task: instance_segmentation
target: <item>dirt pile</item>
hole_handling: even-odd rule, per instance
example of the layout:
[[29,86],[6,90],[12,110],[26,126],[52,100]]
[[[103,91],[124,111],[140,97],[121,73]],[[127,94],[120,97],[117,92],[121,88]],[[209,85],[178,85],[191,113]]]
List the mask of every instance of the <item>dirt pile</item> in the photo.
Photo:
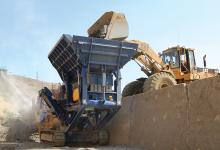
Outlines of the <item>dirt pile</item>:
[[6,141],[11,142],[22,142],[27,141],[29,140],[29,136],[34,133],[33,132],[34,130],[32,126],[30,126],[22,121],[23,120],[17,119],[12,119],[8,121],[9,127],[8,132],[7,130],[7,134],[5,138],[6,138]]
[[0,120],[3,120],[5,118],[7,118],[5,117],[9,114],[8,110],[9,112],[10,104],[2,97],[0,97]]

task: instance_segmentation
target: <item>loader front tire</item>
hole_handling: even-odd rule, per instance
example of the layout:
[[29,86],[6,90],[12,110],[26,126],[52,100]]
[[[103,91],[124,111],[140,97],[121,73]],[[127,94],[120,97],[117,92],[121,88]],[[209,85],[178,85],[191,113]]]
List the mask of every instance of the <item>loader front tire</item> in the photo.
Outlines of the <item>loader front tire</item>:
[[147,92],[149,91],[161,89],[167,87],[176,85],[177,83],[173,76],[171,74],[164,72],[160,72],[162,73],[157,73],[149,77],[145,82],[143,88],[143,92]]
[[125,97],[130,96],[140,93],[144,92],[143,91],[143,87],[144,81],[141,81],[138,80],[131,82],[127,84],[124,88],[122,92],[122,97]]

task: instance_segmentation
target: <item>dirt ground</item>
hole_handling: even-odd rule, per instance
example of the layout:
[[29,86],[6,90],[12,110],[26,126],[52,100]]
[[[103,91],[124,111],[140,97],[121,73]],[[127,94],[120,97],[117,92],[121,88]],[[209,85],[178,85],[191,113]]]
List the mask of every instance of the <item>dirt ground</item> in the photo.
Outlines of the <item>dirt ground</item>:
[[75,147],[67,147],[69,146],[63,147],[52,147],[49,145],[42,144],[38,143],[30,142],[27,142],[23,143],[0,143],[0,150],[140,150],[142,149],[128,147],[124,146],[102,146],[104,147],[97,146],[91,146],[83,147],[79,146]]

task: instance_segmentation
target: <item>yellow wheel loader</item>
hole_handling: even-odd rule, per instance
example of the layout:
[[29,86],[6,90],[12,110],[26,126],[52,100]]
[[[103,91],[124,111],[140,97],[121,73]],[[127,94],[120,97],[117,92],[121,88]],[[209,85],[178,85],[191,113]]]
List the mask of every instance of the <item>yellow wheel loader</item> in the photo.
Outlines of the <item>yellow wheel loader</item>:
[[147,43],[141,41],[135,40],[125,40],[128,36],[128,24],[124,14],[120,13],[112,12],[107,12],[102,16],[89,28],[88,32],[89,36],[107,39],[124,41],[137,44],[138,46],[138,52],[133,56],[133,60],[140,66],[142,71],[146,74],[148,78],[141,78],[126,85],[122,93],[122,97],[128,96],[147,91],[160,89],[166,87],[175,85],[181,83],[188,83],[192,81],[212,77],[217,76],[219,73],[218,69],[210,69],[206,68],[206,61],[204,56],[204,68],[200,68],[196,66],[195,56],[194,53],[194,49],[188,48],[181,46],[177,46],[166,49],[161,54],[157,54]]

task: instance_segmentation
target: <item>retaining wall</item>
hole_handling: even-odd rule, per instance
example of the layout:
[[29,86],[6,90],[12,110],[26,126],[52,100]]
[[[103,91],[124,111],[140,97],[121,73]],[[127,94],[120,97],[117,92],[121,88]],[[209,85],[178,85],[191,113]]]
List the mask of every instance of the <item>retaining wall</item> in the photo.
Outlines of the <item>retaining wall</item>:
[[220,150],[220,80],[219,76],[214,78],[206,79],[192,82],[188,85],[182,84],[176,86],[155,91],[136,95],[124,98],[123,101],[122,108],[109,125],[110,137],[110,144],[115,145],[125,145],[139,147],[146,149],[153,150],[216,150]]

